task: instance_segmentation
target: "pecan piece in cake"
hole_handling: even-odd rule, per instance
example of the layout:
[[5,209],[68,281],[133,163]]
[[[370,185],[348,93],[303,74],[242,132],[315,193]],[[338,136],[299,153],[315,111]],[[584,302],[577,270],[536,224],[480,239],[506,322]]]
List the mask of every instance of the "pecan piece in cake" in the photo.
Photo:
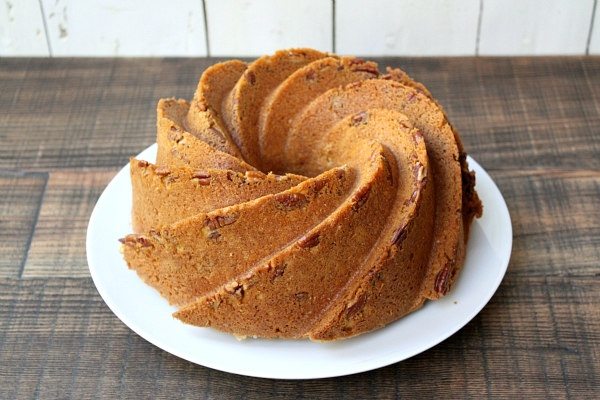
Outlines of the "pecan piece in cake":
[[208,173],[204,171],[199,170],[192,173],[192,179],[202,186],[206,186],[210,184],[211,179],[211,175]]
[[310,235],[306,235],[299,239],[297,243],[300,248],[307,249],[317,246],[320,242],[320,235],[319,233],[315,233]]
[[352,206],[352,210],[356,212],[357,211],[361,208],[368,199],[371,191],[371,187],[369,186],[364,186],[353,196],[352,200],[353,202]]
[[285,211],[290,211],[304,206],[309,202],[306,196],[300,193],[283,193],[275,196],[275,206],[279,209]]

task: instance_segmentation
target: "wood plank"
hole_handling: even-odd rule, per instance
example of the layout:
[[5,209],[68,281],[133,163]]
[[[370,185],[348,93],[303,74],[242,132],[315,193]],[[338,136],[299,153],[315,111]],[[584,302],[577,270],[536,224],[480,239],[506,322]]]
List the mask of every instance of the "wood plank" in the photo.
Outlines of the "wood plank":
[[40,5],[39,0],[22,0],[18,1],[5,1],[0,8],[0,56],[49,56],[50,54],[44,26],[44,18]]
[[74,0],[42,0],[53,56],[207,56],[203,8],[201,2],[193,0],[179,0],[173,5],[157,0],[132,0],[125,2],[114,0],[89,0],[85,2]]
[[[568,173],[560,171],[538,173],[529,170],[518,174],[503,171],[492,174],[504,195],[512,215],[515,240],[512,258],[511,269],[514,273],[573,275],[594,275],[597,271],[597,261],[600,257],[600,172]],[[63,171],[51,174],[31,245],[23,272],[24,277],[62,276],[69,277],[88,277],[85,249],[85,234],[89,217],[97,199],[116,171],[98,172]]]
[[[0,105],[6,112],[0,114],[1,132],[5,146],[0,147],[0,168],[10,169],[45,170],[50,168],[97,167],[101,168],[123,166],[130,155],[136,154],[155,140],[155,104],[160,97],[191,97],[199,75],[207,66],[219,60],[65,60],[25,60],[1,59],[0,64]],[[600,169],[600,105],[600,65],[595,57],[583,58],[505,59],[501,58],[465,59],[458,58],[440,59],[389,58],[380,60],[381,65],[402,66],[418,80],[424,81],[447,110],[451,120],[460,131],[468,151],[488,169],[562,167],[567,168]]]
[[336,2],[336,52],[343,54],[354,54],[378,56],[389,55],[413,55],[418,56],[441,55],[475,55],[480,4],[480,0],[465,0],[458,2],[450,0],[439,0],[423,2],[417,2],[409,0],[345,0]]
[[[154,107],[158,97],[191,97],[200,72],[215,60],[68,60],[0,59],[0,246],[0,398],[122,397],[150,398],[195,397],[232,398],[395,398],[399,397],[544,398],[593,398],[599,390],[600,300],[600,57],[583,58],[495,59],[386,58],[380,64],[400,65],[431,88],[461,132],[467,149],[491,174],[507,200],[514,226],[514,249],[507,277],[488,306],[468,325],[440,345],[404,362],[358,375],[325,380],[273,381],[232,375],[196,366],[170,355],[144,341],[122,324],[103,303],[87,274],[83,242],[90,211],[109,178],[134,154],[154,141]],[[28,260],[23,259],[31,239]],[[22,265],[25,278],[17,279]]]
[[0,107],[4,110],[0,115],[0,133],[3,144],[0,148],[0,169],[23,169],[31,171],[45,171],[51,168],[102,168],[122,166],[127,163],[129,157],[138,153],[155,141],[156,129],[156,104],[161,97],[178,97],[191,98],[200,74],[211,62],[204,60],[188,60],[181,62],[170,60],[78,59],[6,59],[0,59]]
[[[124,165],[128,158],[154,141],[155,107],[158,98],[173,96],[191,98],[199,73],[213,61],[188,60],[177,62],[166,60],[39,60],[25,61],[0,59],[0,84],[6,89],[0,92],[0,105],[8,111],[0,115],[0,122],[6,146],[0,147],[0,168],[37,170],[50,168],[93,167],[113,167]],[[381,60],[382,65],[403,66],[418,79],[425,82],[448,111],[450,118],[460,131],[469,152],[487,168],[500,169],[536,166],[600,169],[600,141],[594,139],[600,135],[600,108],[596,99],[600,99],[600,65],[593,58],[575,59],[444,59],[405,59],[390,58]],[[23,131],[44,133],[24,135]]]
[[585,54],[592,13],[594,6],[594,0],[582,0],[574,2],[569,0],[484,0],[482,9],[479,54],[486,55],[542,55],[573,54],[580,55]]
[[115,175],[117,170],[110,171],[65,171],[51,172],[49,178],[46,190],[22,275],[24,277],[89,277],[85,247],[87,225],[92,211],[98,198],[108,183]]
[[567,172],[561,171],[548,171],[538,172],[526,170],[518,174],[504,171],[492,174],[506,200],[512,219],[514,241],[510,267],[511,273],[529,275],[566,275],[577,276],[581,275],[594,276],[598,274],[600,255],[600,171]]
[[313,0],[296,1],[292,0],[280,0],[276,2],[265,0],[259,0],[240,2],[213,0],[205,0],[206,4],[210,50],[211,55],[232,57],[255,56],[272,53],[277,50],[284,48],[297,47],[312,47],[324,51],[332,51],[333,39],[332,35],[333,7],[331,1]]
[[589,277],[527,277],[510,274],[492,302],[468,325],[448,340],[428,351],[401,363],[366,373],[334,379],[301,381],[275,381],[237,376],[193,365],[156,348],[130,331],[108,309],[97,294],[90,279],[50,279],[0,280],[0,365],[12,367],[0,369],[0,386],[7,398],[47,398],[130,397],[143,398],[202,397],[263,399],[268,398],[337,398],[456,397],[457,393],[469,397],[520,397],[523,393],[542,398],[593,397],[600,383],[597,361],[600,339],[600,279]]
[[537,168],[555,168],[600,170],[600,72],[600,64],[595,57],[581,58],[511,58],[385,59],[380,63],[403,67],[416,79],[424,82],[447,111],[450,119],[460,133],[467,151],[488,170],[515,170]]
[[36,173],[15,173],[0,171],[0,277],[19,277],[33,233],[46,183],[47,178],[46,174]]

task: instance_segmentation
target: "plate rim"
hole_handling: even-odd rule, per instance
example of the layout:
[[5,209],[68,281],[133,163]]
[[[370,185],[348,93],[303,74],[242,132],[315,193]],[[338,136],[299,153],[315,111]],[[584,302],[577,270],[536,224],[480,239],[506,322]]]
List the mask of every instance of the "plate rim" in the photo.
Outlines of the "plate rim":
[[[296,375],[282,372],[266,374],[262,371],[253,371],[242,368],[232,368],[227,364],[223,365],[210,362],[202,362],[167,343],[161,342],[140,326],[120,309],[100,280],[95,258],[93,259],[94,252],[91,247],[91,240],[94,232],[93,228],[98,214],[98,206],[107,195],[117,179],[129,170],[129,163],[119,170],[107,185],[98,199],[90,216],[86,233],[86,256],[91,277],[98,292],[105,303],[121,322],[138,335],[155,346],[173,355],[195,364],[233,374],[260,378],[297,380],[329,378],[351,375],[387,366],[413,357],[443,342],[460,330],[476,317],[488,303],[497,291],[507,271],[512,253],[513,235],[512,222],[506,202],[495,182],[483,167],[471,157],[467,156],[470,169],[475,170],[478,177],[482,174],[488,182],[498,204],[501,217],[506,223],[508,230],[506,234],[509,239],[506,254],[502,254],[496,277],[488,289],[487,295],[481,299],[464,320],[447,330],[432,342],[417,346],[399,357],[392,353],[382,361],[382,357],[352,364],[347,370],[338,368],[330,373],[325,374],[321,373]],[[156,151],[156,142],[138,154],[136,158],[144,158]],[[389,329],[390,325],[380,329]]]

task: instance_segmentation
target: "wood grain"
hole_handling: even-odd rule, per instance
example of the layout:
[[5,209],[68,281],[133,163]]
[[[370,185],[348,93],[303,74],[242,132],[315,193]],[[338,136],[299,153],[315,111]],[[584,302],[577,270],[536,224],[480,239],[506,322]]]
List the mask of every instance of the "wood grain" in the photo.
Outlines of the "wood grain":
[[452,398],[456,396],[478,398],[489,396],[515,398],[528,391],[547,398],[592,397],[600,382],[597,362],[600,327],[600,282],[593,278],[509,276],[487,308],[456,335],[425,353],[401,363],[363,374],[340,378],[299,382],[267,380],[236,376],[196,366],[168,354],[146,342],[133,333],[108,310],[97,294],[90,279],[48,279],[0,280],[0,312],[12,322],[1,329],[0,365],[12,365],[0,373],[0,384],[8,398],[80,398],[95,395],[103,397],[172,398],[206,397],[263,399],[269,398],[392,398],[410,393],[410,397],[424,398],[437,397]]
[[514,244],[508,274],[491,302],[475,319],[445,342],[409,360],[362,374],[325,380],[279,381],[242,377],[204,368],[176,358],[141,339],[114,316],[101,299],[88,275],[84,252],[85,228],[95,201],[112,175],[133,156],[155,140],[155,104],[160,97],[191,97],[200,72],[217,60],[201,59],[50,59],[0,59],[0,286],[0,385],[2,398],[217,398],[221,399],[362,398],[594,398],[600,390],[600,196],[600,57],[582,58],[430,58],[380,59],[380,65],[401,66],[432,89],[461,133],[467,150],[493,177],[505,197],[513,220]]
[[89,277],[85,248],[86,231],[89,218],[99,196],[117,171],[76,171],[62,170],[50,173],[36,225],[22,273],[22,277]]
[[[149,59],[138,62],[122,59],[0,59],[1,104],[6,112],[0,114],[1,137],[5,146],[0,147],[0,169],[45,170],[49,168],[94,167],[113,167],[125,164],[130,156],[136,154],[155,140],[155,107],[159,98],[172,97],[191,98],[201,71],[220,59]],[[600,120],[600,57],[572,58],[569,63],[560,58],[469,58],[379,59],[380,65],[401,66],[417,79],[424,81],[448,112],[451,120],[461,133],[468,151],[488,169],[547,167],[579,168],[600,170],[598,127]]]
[[511,273],[527,275],[593,276],[599,273],[600,247],[600,171],[546,171],[542,172],[526,170],[515,173],[506,171],[497,172],[492,175],[504,196],[512,219],[514,241],[511,259]]
[[0,169],[21,169],[29,171],[41,171],[60,168],[107,168],[124,165],[129,157],[136,154],[155,141],[156,129],[156,105],[161,97],[191,97],[201,72],[210,64],[206,61],[190,60],[179,63],[172,60],[145,60],[139,63],[117,59],[87,59],[74,61],[66,59],[0,59],[1,102],[4,112],[0,114],[1,135],[3,144],[0,148]]
[[0,277],[19,277],[24,265],[28,248],[32,237],[47,179],[46,174],[36,173],[0,172],[0,273]]
[[600,112],[600,57],[574,58],[567,62],[560,58],[484,58],[452,59],[436,58],[420,60],[411,59],[390,63],[404,68],[417,79],[425,82],[446,110],[452,122],[460,132],[467,151],[488,170],[507,169],[511,170],[543,168],[587,169],[600,171],[600,142],[599,138]]

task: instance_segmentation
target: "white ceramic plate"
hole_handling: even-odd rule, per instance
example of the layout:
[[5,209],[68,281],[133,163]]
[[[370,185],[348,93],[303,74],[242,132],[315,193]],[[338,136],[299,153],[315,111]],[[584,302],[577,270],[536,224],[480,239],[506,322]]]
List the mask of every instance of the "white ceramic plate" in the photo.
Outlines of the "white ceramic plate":
[[[307,340],[265,340],[249,339],[241,342],[229,335],[207,328],[199,328],[186,325],[170,316],[175,310],[158,293],[141,281],[134,272],[128,269],[119,251],[118,238],[130,233],[131,187],[129,175],[129,166],[125,166],[108,185],[100,197],[90,218],[87,234],[87,256],[91,275],[100,294],[112,311],[130,328],[145,339],[168,352],[197,364],[224,371],[249,376],[286,379],[302,379],[330,377],[357,373],[388,365],[408,358],[426,350],[446,339],[465,325],[485,306],[498,287],[507,269],[512,245],[512,230],[510,218],[504,199],[491,178],[473,159],[469,158],[469,166],[476,171],[478,192],[484,204],[484,217],[475,221],[471,229],[465,266],[453,290],[441,300],[426,303],[423,308],[380,330],[351,339],[332,343],[314,343]],[[156,153],[156,144],[139,154],[138,158],[153,161]]]

